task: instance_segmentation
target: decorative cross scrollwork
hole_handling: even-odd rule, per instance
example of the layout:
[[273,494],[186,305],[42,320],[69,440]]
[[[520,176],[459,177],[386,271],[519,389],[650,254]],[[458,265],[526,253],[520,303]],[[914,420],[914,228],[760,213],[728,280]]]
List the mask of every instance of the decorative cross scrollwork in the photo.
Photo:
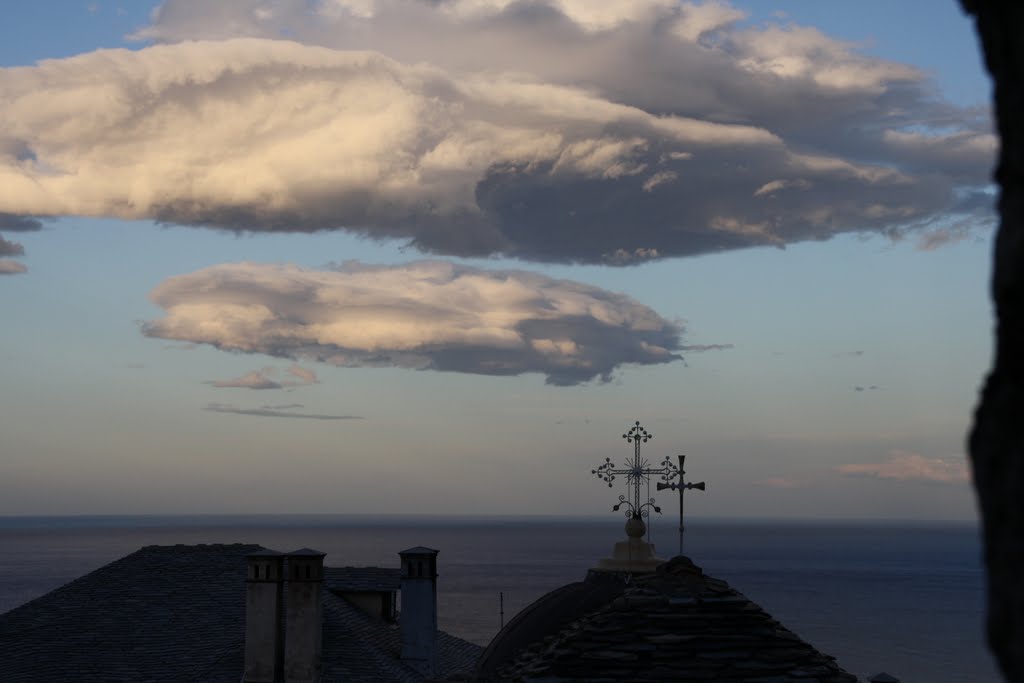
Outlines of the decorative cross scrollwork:
[[[660,508],[655,503],[655,499],[650,496],[650,481],[652,475],[660,475],[661,482],[668,482],[679,476],[679,468],[666,457],[661,463],[660,468],[651,468],[647,460],[643,459],[640,454],[641,443],[645,443],[654,437],[637,422],[622,437],[634,445],[633,460],[621,469],[609,458],[591,472],[610,487],[618,474],[626,475],[627,488],[632,488],[632,496],[620,495],[618,503],[612,507],[614,511],[618,511],[625,505],[627,517],[648,517],[650,509],[660,514]],[[645,501],[641,502],[641,489],[646,482],[647,494]]]

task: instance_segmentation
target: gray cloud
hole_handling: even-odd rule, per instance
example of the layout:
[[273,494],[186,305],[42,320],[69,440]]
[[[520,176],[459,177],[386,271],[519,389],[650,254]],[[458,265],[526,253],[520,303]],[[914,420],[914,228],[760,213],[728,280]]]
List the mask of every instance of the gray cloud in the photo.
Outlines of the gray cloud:
[[734,348],[734,344],[696,344],[692,345],[682,345],[680,348],[681,351],[692,351],[696,352],[705,351],[729,350]]
[[28,216],[24,216],[7,213],[0,211],[0,230],[12,232],[28,232],[41,230],[43,224],[39,218]]
[[746,28],[736,23],[743,13],[723,3],[697,5],[669,0],[637,0],[627,3],[579,3],[566,0],[417,2],[382,0],[184,2],[168,0],[138,37],[166,43],[138,51],[103,51],[0,72],[0,209],[12,215],[107,215],[251,231],[347,230],[374,238],[396,239],[427,252],[458,255],[504,255],[527,260],[621,265],[721,250],[823,239],[854,230],[899,235],[947,221],[989,226],[992,208],[962,201],[987,187],[995,148],[986,110],[955,107],[936,98],[933,84],[914,67],[861,55],[855,47],[806,27],[774,25]]
[[490,271],[434,261],[386,267],[347,263],[334,270],[308,270],[289,265],[226,264],[167,279],[151,292],[151,300],[166,311],[163,318],[145,324],[142,332],[151,337],[208,344],[227,350],[322,362],[340,366],[399,367],[493,375],[517,375],[531,372],[544,373],[549,384],[570,385],[594,379],[609,380],[617,368],[627,364],[659,364],[679,360],[681,328],[629,297],[582,284],[521,271]]
[[24,264],[12,260],[0,259],[0,275],[11,275],[25,273],[28,269]]
[[334,421],[335,420],[360,420],[365,418],[360,416],[348,415],[332,415],[290,412],[288,411],[302,405],[296,404],[282,407],[266,406],[255,408],[239,408],[229,404],[211,403],[204,408],[205,411],[263,417],[290,418]]
[[0,235],[0,256],[17,256],[24,255],[24,247],[19,243],[4,239],[2,235]]

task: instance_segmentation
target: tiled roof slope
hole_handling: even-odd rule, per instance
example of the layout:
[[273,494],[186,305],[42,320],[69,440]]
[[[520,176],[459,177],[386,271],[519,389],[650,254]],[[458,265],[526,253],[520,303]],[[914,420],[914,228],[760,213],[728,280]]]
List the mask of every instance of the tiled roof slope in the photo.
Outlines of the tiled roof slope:
[[495,662],[496,674],[490,680],[513,681],[543,680],[548,681],[710,681],[726,683],[856,683],[856,678],[839,668],[832,657],[820,653],[724,582],[707,576],[686,557],[678,557],[660,566],[655,574],[635,576],[622,594],[593,611],[579,614],[576,620],[503,662]]
[[[400,661],[401,637],[398,625],[377,621],[338,596],[325,594],[324,606],[325,620],[323,650],[323,680],[353,683],[377,683],[381,681],[414,682],[424,680],[421,676]],[[439,663],[438,680],[468,679],[484,648],[438,630]]]
[[261,548],[257,545],[148,546],[0,616],[0,680],[21,682],[100,681],[238,681],[243,665],[246,555]]
[[[239,683],[243,669],[246,556],[262,548],[257,545],[148,546],[0,616],[0,681],[61,683],[91,681]],[[346,680],[350,683],[424,680],[399,661],[400,635],[396,626],[375,620],[330,591],[333,579],[345,586],[344,573],[328,569],[323,594],[324,604],[323,683]],[[482,648],[439,631],[441,676],[471,671]],[[392,570],[383,570],[376,578],[385,580]]]

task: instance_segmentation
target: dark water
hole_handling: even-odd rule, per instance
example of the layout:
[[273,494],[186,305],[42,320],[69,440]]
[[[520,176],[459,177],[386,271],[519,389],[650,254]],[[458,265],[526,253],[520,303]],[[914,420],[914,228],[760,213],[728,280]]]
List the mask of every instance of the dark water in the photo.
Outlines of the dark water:
[[[784,523],[695,520],[687,528],[686,551],[708,573],[728,581],[813,645],[832,655],[850,672],[864,677],[885,670],[907,683],[982,683],[999,680],[982,640],[983,576],[976,528],[967,524]],[[547,591],[580,578],[621,536],[621,522],[613,517],[599,520],[545,519],[375,518],[352,516],[207,516],[199,517],[122,517],[0,518],[0,613],[148,544],[255,542],[282,552],[308,546],[327,553],[327,565],[397,566],[397,551],[421,544],[439,549],[439,622],[443,629],[484,645],[499,628],[499,592],[504,592],[505,620]],[[652,534],[662,556],[676,554],[677,536],[670,520],[657,520]]]

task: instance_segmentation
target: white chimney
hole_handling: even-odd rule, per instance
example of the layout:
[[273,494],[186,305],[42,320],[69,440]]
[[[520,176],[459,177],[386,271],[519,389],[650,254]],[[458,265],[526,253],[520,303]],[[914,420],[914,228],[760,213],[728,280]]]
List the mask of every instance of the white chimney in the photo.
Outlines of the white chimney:
[[401,558],[401,611],[400,620],[401,642],[401,660],[426,677],[435,677],[438,667],[437,626],[437,550],[423,547],[414,547],[399,553]]
[[283,555],[277,551],[263,549],[247,556],[245,654],[244,683],[274,683],[280,680],[279,674],[283,643],[283,634],[281,630],[281,615],[283,596]]
[[288,564],[288,580],[285,625],[284,664],[284,680],[288,683],[313,683],[319,680],[322,639],[322,607],[321,586],[323,578],[323,560],[325,554],[308,548],[304,548],[287,554]]

